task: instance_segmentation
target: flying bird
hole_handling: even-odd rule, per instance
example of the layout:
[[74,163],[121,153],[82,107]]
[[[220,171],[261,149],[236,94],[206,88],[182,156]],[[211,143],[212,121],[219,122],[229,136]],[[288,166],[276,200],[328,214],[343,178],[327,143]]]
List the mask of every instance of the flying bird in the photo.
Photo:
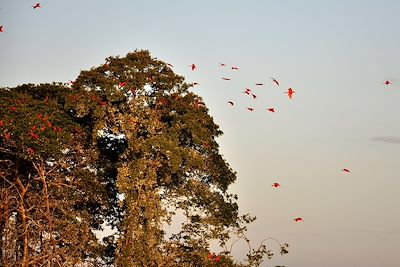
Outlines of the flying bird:
[[197,68],[195,64],[191,64],[191,68],[193,72],[196,68]]
[[36,3],[33,7],[33,9],[40,8],[41,8],[40,3]]
[[291,88],[289,88],[287,92],[284,93],[287,93],[289,98],[292,99],[293,92],[294,93],[296,92]]
[[275,184],[274,182],[271,186],[273,187],[278,188],[281,186],[280,184],[275,182]]
[[351,170],[345,168],[341,170],[344,172],[345,172],[349,173],[350,171]]
[[268,108],[267,110],[274,113],[275,112],[274,108]]
[[257,83],[254,85],[259,86],[263,86],[265,84],[261,83]]
[[171,68],[173,67],[173,65],[169,63],[166,64],[166,65]]
[[235,66],[232,66],[231,69],[234,70],[239,70],[239,68]]
[[199,83],[195,82],[194,82],[189,85],[194,86],[199,85]]
[[389,81],[387,79],[384,83],[383,81],[383,84],[388,85],[393,84]]
[[303,222],[303,219],[300,217],[298,217],[293,220],[296,222]]
[[232,106],[235,104],[231,101],[226,102]]
[[279,86],[279,82],[274,78],[271,78],[276,85]]
[[248,107],[247,110],[252,111],[254,111],[254,108]]
[[247,91],[247,90],[242,93],[244,93],[248,95],[250,95],[250,92],[252,91]]
[[253,99],[256,99],[258,97],[254,94],[252,94]]
[[4,32],[3,27],[3,25],[1,25],[0,28],[0,32]]
[[227,81],[232,79],[230,78],[225,78],[225,77],[221,79],[226,80],[227,80]]
[[220,68],[221,67],[225,67],[227,65],[223,63],[219,63]]

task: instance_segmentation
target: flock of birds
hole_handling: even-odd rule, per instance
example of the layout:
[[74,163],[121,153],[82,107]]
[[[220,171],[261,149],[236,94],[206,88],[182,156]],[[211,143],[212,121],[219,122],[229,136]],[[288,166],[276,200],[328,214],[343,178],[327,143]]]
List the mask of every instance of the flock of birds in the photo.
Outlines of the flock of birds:
[[[245,88],[243,92],[245,94],[252,97],[254,99],[258,98],[250,88]],[[285,93],[291,101],[293,98],[293,94],[296,93],[292,88],[288,88]],[[279,81],[275,78],[271,77],[272,82],[274,85],[279,87],[280,85]],[[274,182],[271,186],[276,189],[278,189],[282,186],[278,182]],[[31,7],[35,10],[41,8],[41,3],[36,3]],[[303,222],[303,217],[297,217],[292,220],[295,222]],[[196,64],[191,64],[189,68],[193,71],[197,70]],[[392,85],[392,81],[386,80],[382,83],[387,86]],[[269,107],[265,110],[274,113],[276,111],[274,107]],[[224,63],[219,63],[219,67],[224,68],[229,68],[228,65]],[[237,71],[240,69],[236,66],[231,66],[230,69],[233,71]],[[234,106],[235,104],[231,99],[226,103],[231,106]],[[347,173],[350,173],[350,169],[344,168],[340,171]],[[0,25],[0,33],[4,32],[4,25]],[[247,110],[251,112],[254,111],[254,107],[247,107]],[[225,77],[220,78],[225,81],[229,81],[232,79]],[[264,83],[255,83],[255,86],[264,86]],[[200,84],[196,82],[190,84],[193,86],[196,86]],[[167,66],[171,68],[174,66],[167,62]],[[124,84],[120,84],[120,86],[124,86]]]
[[[258,98],[250,88],[245,88],[243,92],[245,94],[250,96],[254,99]],[[286,94],[287,94],[289,100],[293,100],[293,94],[296,93],[290,86],[290,88],[289,87],[285,93]],[[280,82],[275,78],[271,77],[272,82],[275,86],[279,87],[280,86]],[[278,190],[281,186],[281,184],[277,182],[275,182],[271,185],[274,189]],[[292,220],[297,223],[302,222],[304,221],[302,217],[297,217]],[[196,64],[194,64],[189,65],[189,66],[192,71],[196,71],[198,69],[197,68]],[[224,68],[230,68],[227,64],[223,63],[219,63],[219,67]],[[270,112],[275,113],[275,108],[273,107],[268,107],[266,110]],[[388,80],[386,80],[382,83],[387,86],[388,86],[392,84],[392,82]],[[350,169],[344,167],[341,171],[345,173],[350,173]],[[240,69],[236,66],[231,66],[230,69],[233,71],[237,71]],[[230,100],[226,103],[231,106],[234,106],[235,103],[231,100]],[[222,77],[221,79],[226,81],[230,81],[231,79],[232,78]],[[251,112],[254,111],[254,107],[247,107],[247,110]],[[264,86],[264,83],[256,83],[253,85],[258,86]],[[172,69],[173,65],[169,63],[166,64]],[[190,84],[192,85],[199,85],[199,83],[195,82]]]

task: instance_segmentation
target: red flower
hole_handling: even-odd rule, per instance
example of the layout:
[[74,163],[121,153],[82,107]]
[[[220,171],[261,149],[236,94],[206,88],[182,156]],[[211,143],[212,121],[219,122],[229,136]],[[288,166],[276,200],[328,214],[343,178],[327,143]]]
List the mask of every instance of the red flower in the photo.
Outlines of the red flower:
[[34,154],[34,150],[33,149],[29,147],[28,149],[27,147],[27,152],[29,155],[33,155]]

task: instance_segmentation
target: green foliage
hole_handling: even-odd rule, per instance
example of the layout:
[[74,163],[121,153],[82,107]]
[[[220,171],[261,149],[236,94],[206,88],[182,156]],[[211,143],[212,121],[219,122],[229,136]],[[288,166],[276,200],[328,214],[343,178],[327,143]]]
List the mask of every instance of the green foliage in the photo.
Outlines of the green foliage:
[[[99,265],[132,266],[244,266],[232,259],[231,250],[226,249],[218,255],[210,253],[210,242],[217,239],[224,248],[234,235],[250,243],[243,233],[247,230],[245,225],[256,219],[247,215],[240,216],[238,211],[237,196],[229,193],[228,188],[236,179],[236,174],[220,154],[216,138],[223,133],[214,122],[200,96],[193,93],[183,77],[177,75],[163,62],[152,57],[148,51],[136,51],[123,57],[109,57],[103,65],[81,72],[72,86],[58,83],[37,85],[23,85],[9,90],[1,88],[0,105],[2,112],[0,119],[0,157],[10,163],[19,172],[21,168],[19,162],[24,162],[24,178],[18,182],[18,175],[10,169],[10,165],[2,165],[2,199],[7,202],[2,207],[2,215],[15,211],[18,218],[28,223],[42,225],[46,220],[51,228],[25,229],[23,245],[9,248],[24,256],[17,258],[16,263],[26,263],[29,256],[33,259],[41,258],[43,253],[25,251],[21,254],[18,249],[43,245],[40,236],[50,231],[54,233],[46,246],[53,249],[46,259]],[[179,210],[186,218],[181,230],[168,239],[163,230],[164,223],[171,223],[172,217]],[[265,256],[269,257],[273,254],[262,244],[254,251],[249,245],[248,265],[258,266]],[[117,235],[105,237],[102,242],[96,240],[93,230],[100,230],[105,223],[115,229]],[[46,201],[40,211],[46,215],[44,219],[39,216],[32,216],[29,203],[35,203]],[[7,216],[2,216],[2,223],[10,229],[0,233],[7,239],[8,231],[13,231]],[[9,193],[19,197],[25,187],[27,194],[17,202],[7,201]]]

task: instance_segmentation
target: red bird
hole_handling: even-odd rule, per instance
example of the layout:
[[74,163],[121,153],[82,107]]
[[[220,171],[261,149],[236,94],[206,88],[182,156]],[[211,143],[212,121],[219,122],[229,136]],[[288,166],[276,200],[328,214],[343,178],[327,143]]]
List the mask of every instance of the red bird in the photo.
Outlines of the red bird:
[[279,86],[279,82],[274,78],[271,78],[276,85],[277,83],[277,86]]
[[234,66],[232,66],[231,69],[234,70],[239,70],[239,68]]
[[227,81],[232,79],[230,78],[225,78],[225,77],[221,79],[226,80],[227,80]]
[[351,170],[345,168],[341,170],[344,172],[345,172],[349,173],[350,171]]
[[303,222],[303,219],[300,217],[298,217],[293,220],[296,222]]
[[191,68],[193,72],[196,68],[197,68],[195,64],[191,64]]
[[232,106],[235,104],[231,101],[226,102]]
[[171,68],[173,67],[173,65],[169,63],[166,64],[166,65]]
[[254,108],[248,107],[247,110],[252,111],[254,111]]
[[194,86],[199,85],[199,83],[195,82],[194,82],[189,85]]
[[391,83],[390,81],[386,80],[387,81],[383,82],[383,84],[388,85],[392,84]]
[[294,93],[296,92],[291,88],[289,88],[287,92],[284,93],[287,93],[289,98],[292,99],[293,92]]
[[223,63],[219,63],[220,68],[221,67],[225,67],[227,65]]
[[253,99],[256,99],[258,97],[254,94],[252,94]]
[[36,3],[33,7],[33,9],[40,8],[41,8],[40,3]]
[[4,32],[3,27],[3,25],[1,25],[0,28],[0,32]]
[[267,110],[274,113],[275,112],[274,108],[268,108]]
[[119,87],[125,87],[127,83],[128,82],[120,82],[119,85]]
[[263,86],[265,84],[261,83],[257,83],[254,85],[259,86]]
[[247,91],[242,92],[248,95],[250,95],[250,91],[249,91],[245,90]]
[[272,184],[272,187],[279,188],[281,185],[280,184],[275,182],[275,183]]

